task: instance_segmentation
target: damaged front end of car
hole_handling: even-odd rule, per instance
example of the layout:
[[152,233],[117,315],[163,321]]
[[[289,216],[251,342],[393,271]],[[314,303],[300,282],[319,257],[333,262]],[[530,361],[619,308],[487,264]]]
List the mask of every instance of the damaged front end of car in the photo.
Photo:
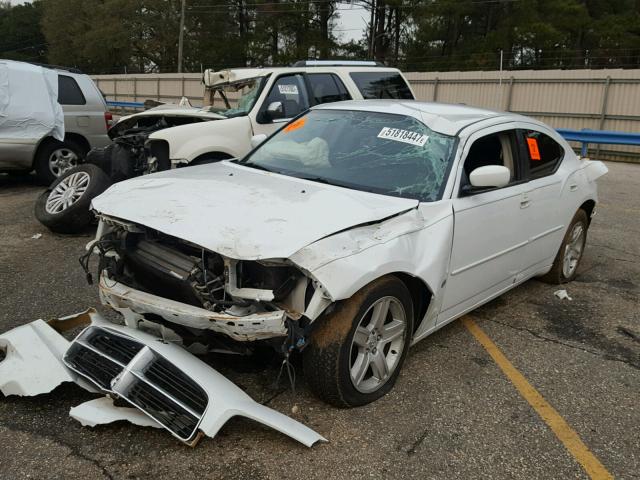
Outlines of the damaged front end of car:
[[188,348],[194,344],[211,350],[237,353],[250,352],[255,344],[267,344],[285,355],[295,348],[303,349],[312,323],[333,301],[320,285],[288,260],[238,260],[205,249],[189,242],[137,224],[102,215],[96,239],[88,245],[88,252],[81,262],[88,272],[89,257],[94,253],[98,255],[99,286],[101,301],[122,314],[127,326],[164,334],[169,330]]

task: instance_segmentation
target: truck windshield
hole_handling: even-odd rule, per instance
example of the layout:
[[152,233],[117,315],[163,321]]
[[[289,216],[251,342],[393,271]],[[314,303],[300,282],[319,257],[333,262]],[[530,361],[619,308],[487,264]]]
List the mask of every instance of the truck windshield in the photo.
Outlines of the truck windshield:
[[211,96],[212,104],[211,111],[229,118],[246,115],[250,112],[260,94],[266,77],[261,77],[230,83],[213,88]]
[[375,112],[321,109],[312,111],[290,123],[239,163],[247,166],[320,182],[361,190],[424,201],[435,201],[441,197],[451,161],[456,138],[434,132],[421,122],[410,116]]

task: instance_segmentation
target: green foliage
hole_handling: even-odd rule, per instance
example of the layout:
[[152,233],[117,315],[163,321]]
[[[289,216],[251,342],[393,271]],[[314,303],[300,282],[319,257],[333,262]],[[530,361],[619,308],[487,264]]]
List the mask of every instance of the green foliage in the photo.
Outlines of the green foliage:
[[[206,68],[283,65],[305,58],[373,58],[409,70],[446,70],[497,69],[502,51],[504,68],[567,68],[640,67],[640,0],[353,0],[370,22],[363,39],[340,44],[333,32],[341,7],[335,0],[186,0],[183,70],[193,72]],[[13,7],[8,2],[0,0],[0,57],[76,66],[90,73],[177,72],[181,0],[39,0]]]
[[46,61],[47,46],[45,38],[40,28],[40,22],[42,15],[42,1],[36,1],[30,4],[18,5],[13,7],[7,2],[0,2],[0,57],[8,59],[38,62]]

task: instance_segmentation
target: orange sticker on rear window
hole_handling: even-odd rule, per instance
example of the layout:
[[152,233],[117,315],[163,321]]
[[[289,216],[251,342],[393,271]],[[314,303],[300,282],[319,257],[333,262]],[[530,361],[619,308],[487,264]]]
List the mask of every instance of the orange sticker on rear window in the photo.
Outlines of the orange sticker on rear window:
[[291,123],[284,128],[284,132],[290,132],[301,128],[305,125],[306,121],[306,117],[303,117]]
[[533,138],[527,138],[527,142],[529,151],[530,159],[533,161],[537,161],[541,160],[541,159],[538,147],[537,139]]

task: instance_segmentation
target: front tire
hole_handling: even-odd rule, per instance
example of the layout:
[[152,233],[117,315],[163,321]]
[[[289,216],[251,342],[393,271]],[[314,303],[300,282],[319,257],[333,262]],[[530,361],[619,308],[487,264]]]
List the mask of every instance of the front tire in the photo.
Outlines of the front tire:
[[93,222],[94,217],[90,210],[91,200],[106,190],[111,184],[109,177],[97,166],[90,164],[84,164],[67,171],[60,177],[44,192],[37,199],[34,212],[37,219],[53,232],[62,233],[78,233],[87,228]]
[[552,284],[561,284],[569,282],[575,279],[578,267],[583,255],[586,242],[588,226],[588,218],[586,212],[580,208],[574,216],[568,228],[559,250],[554,260],[553,266],[549,272],[540,278],[544,282]]
[[313,333],[310,344],[303,352],[303,367],[310,389],[325,402],[339,407],[352,407],[368,404],[383,396],[391,390],[397,378],[408,351],[413,331],[413,305],[410,293],[402,281],[394,276],[385,276],[364,287],[350,298],[338,303],[333,311],[323,318],[316,320],[323,323]]

